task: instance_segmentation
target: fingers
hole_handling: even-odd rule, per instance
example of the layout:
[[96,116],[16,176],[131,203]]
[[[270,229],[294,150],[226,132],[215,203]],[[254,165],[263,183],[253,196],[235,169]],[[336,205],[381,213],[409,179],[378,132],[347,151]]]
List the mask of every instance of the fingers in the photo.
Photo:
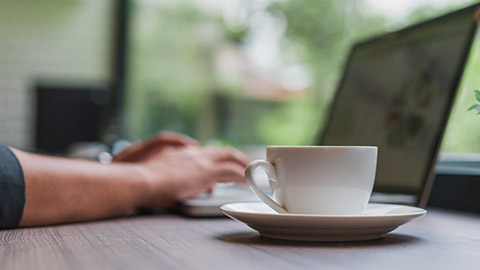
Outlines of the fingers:
[[140,159],[143,154],[141,151],[142,145],[140,144],[134,144],[117,154],[113,157],[113,161],[120,161],[127,162],[134,161]]
[[162,132],[157,135],[151,138],[144,142],[137,143],[126,149],[114,157],[114,161],[122,161],[126,162],[141,161],[146,159],[168,146],[172,146],[176,147],[181,146],[198,145],[197,141],[187,136],[178,133],[170,132]]
[[240,151],[232,148],[204,148],[205,154],[214,163],[211,164],[213,171],[213,176],[212,180],[215,182],[245,182],[244,175],[244,171],[249,162],[247,156]]
[[171,132],[160,132],[159,134],[146,141],[145,145],[148,146],[165,145],[178,146],[197,145],[198,143],[197,141],[185,135],[179,133]]
[[240,151],[236,149],[230,148],[220,148],[222,149],[214,148],[209,148],[208,151],[210,151],[211,155],[212,155],[214,160],[219,161],[230,161],[235,162],[241,165],[245,168],[248,165],[249,161],[248,157],[245,154]]
[[244,166],[238,164],[238,163],[230,161],[224,161],[226,162],[221,162],[217,164],[217,168],[215,168],[215,170],[213,180],[216,182],[245,182],[244,175]]

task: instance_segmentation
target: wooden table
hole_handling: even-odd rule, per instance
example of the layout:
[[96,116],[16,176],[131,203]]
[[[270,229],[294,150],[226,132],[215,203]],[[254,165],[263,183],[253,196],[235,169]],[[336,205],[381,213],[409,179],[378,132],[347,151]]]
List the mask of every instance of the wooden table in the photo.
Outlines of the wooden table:
[[337,243],[321,243],[282,241],[264,238],[243,224],[226,218],[208,219],[194,219],[167,214],[163,215],[138,216],[86,223],[0,231],[0,269],[131,269],[321,269],[480,269],[480,215],[475,215],[434,209],[429,211],[426,217],[403,226],[380,240],[361,242]]

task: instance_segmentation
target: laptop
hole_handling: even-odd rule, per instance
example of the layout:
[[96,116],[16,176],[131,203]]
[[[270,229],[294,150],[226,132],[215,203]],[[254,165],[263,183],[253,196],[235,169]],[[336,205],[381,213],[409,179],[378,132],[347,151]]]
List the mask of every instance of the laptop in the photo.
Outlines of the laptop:
[[[379,147],[376,179],[371,201],[408,204],[425,207],[432,184],[437,156],[446,125],[476,30],[479,6],[478,4],[401,30],[383,35],[354,45],[350,52],[343,76],[335,95],[327,123],[318,136],[317,145],[370,145]],[[222,215],[218,207],[228,202],[257,200],[247,188],[233,184],[220,186],[213,194],[184,201],[179,208],[184,214],[196,216],[209,216]],[[267,179],[265,189],[269,191]]]

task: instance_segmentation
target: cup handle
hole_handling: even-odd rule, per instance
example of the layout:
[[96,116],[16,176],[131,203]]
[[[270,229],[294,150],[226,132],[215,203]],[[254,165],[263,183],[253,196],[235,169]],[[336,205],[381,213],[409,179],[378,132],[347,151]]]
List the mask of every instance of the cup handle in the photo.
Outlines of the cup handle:
[[287,213],[285,209],[262,191],[259,189],[254,180],[254,173],[255,169],[259,168],[259,167],[263,169],[266,173],[270,181],[276,181],[276,171],[274,166],[270,163],[266,161],[262,160],[255,160],[250,163],[247,167],[245,171],[245,178],[248,185],[254,194],[260,199],[274,210],[280,213]]

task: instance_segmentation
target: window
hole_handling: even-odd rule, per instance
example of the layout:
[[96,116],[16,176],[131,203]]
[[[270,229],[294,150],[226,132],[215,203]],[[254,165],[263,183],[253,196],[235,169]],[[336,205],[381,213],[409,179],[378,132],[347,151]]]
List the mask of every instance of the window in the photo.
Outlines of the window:
[[[254,144],[308,144],[313,142],[324,119],[350,46],[357,40],[412,24],[469,5],[474,1],[439,1],[435,0],[397,1],[366,0],[362,1],[317,1],[297,0],[293,1],[191,0],[132,0],[132,18],[130,26],[130,74],[128,80],[127,124],[132,138],[144,138],[162,129],[180,131],[196,137],[205,142],[214,139],[218,142],[235,145]],[[474,103],[473,90],[480,87],[480,77],[474,75],[480,73],[480,45],[478,41],[474,46],[448,126],[442,149],[448,152],[480,152],[480,141],[475,134],[480,134],[480,116],[467,109]]]

